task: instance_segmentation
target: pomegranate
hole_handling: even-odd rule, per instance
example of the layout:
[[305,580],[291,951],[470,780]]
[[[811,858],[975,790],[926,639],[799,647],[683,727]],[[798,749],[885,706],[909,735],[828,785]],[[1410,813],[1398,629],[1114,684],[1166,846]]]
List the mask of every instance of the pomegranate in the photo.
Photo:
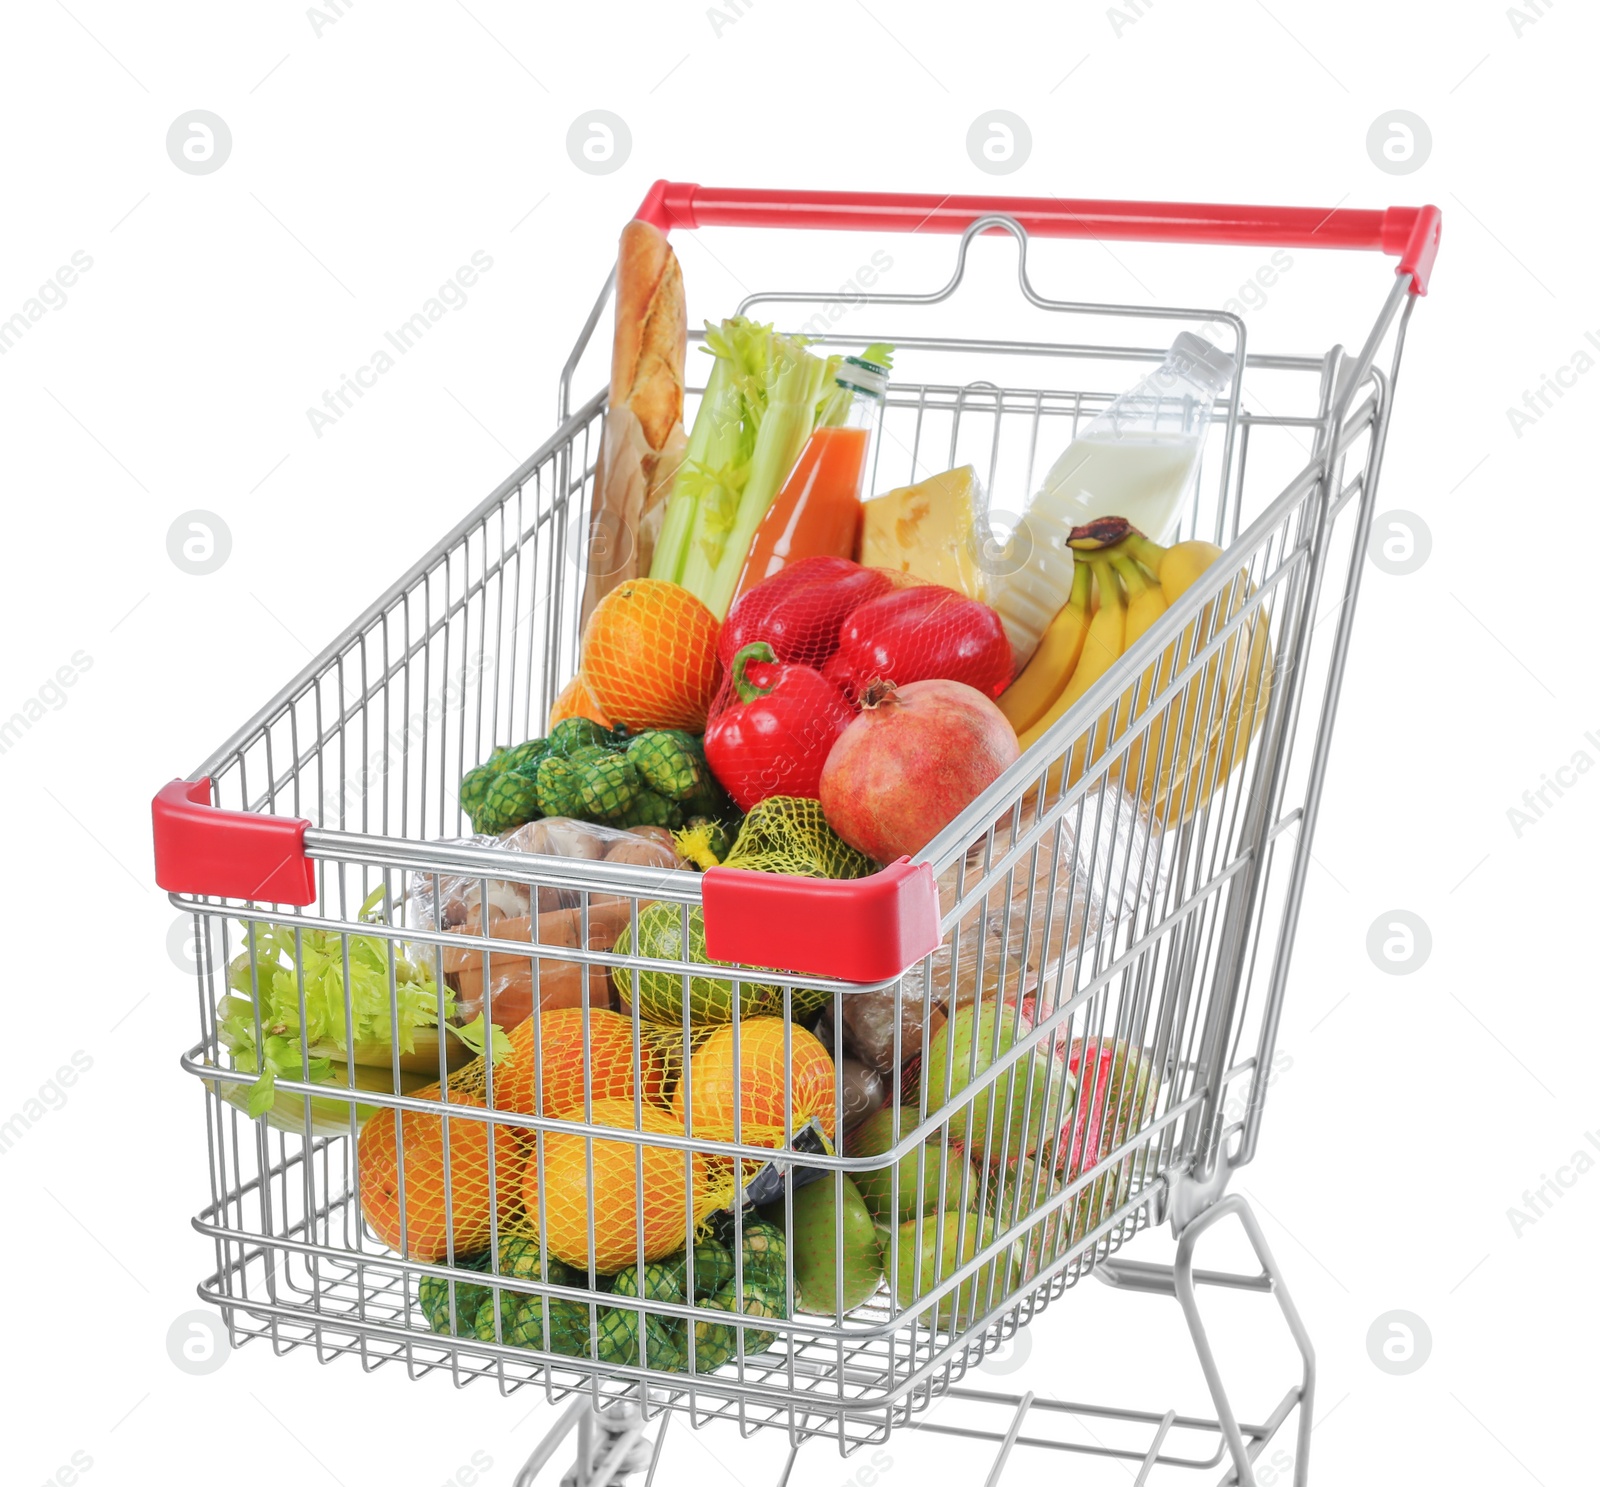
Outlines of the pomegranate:
[[1016,734],[996,705],[976,689],[961,682],[931,678],[899,686],[887,680],[872,680],[861,690],[861,711],[834,743],[822,768],[819,796],[827,822],[849,844],[883,864],[921,850],[1020,755]]

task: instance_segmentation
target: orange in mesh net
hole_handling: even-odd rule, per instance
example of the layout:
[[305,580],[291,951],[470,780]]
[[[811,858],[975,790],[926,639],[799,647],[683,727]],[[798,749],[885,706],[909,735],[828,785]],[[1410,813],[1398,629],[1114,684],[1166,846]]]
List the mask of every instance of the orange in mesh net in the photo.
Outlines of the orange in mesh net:
[[611,727],[610,720],[606,717],[587,689],[581,676],[572,679],[557,697],[552,705],[548,720],[548,728],[553,729],[557,723],[573,716],[585,717],[605,727]]
[[637,1086],[646,1101],[662,1101],[665,1086],[663,1069],[651,1039],[641,1038],[636,1072],[632,1020],[604,1009],[590,1009],[587,1016],[587,1038],[583,1008],[548,1009],[519,1023],[510,1033],[510,1059],[495,1061],[495,1107],[524,1114],[554,1117],[581,1110],[585,1094],[584,1064],[586,1047],[589,1061],[589,1088],[595,1100],[618,1099],[631,1102]]
[[663,580],[635,579],[619,584],[597,605],[584,630],[579,672],[589,693],[610,720],[633,729],[676,728],[702,732],[718,680],[717,643],[719,622],[699,599],[680,586]]
[[735,1112],[739,1119],[738,1140],[744,1144],[775,1147],[785,1145],[793,1131],[813,1117],[830,1141],[834,1134],[834,1065],[822,1043],[803,1027],[788,1025],[790,1045],[789,1116],[785,1112],[785,1021],[780,1017],[745,1018],[737,1025],[738,1049],[735,1057],[735,1024],[717,1027],[691,1055],[689,1099],[685,1101],[685,1086],[681,1081],[674,1090],[671,1107],[681,1120],[687,1107],[692,1113],[692,1134],[712,1140],[734,1141]]
[[[452,1237],[457,1256],[486,1248],[491,1236],[491,1214],[488,1123],[403,1110],[400,1114],[400,1136],[397,1148],[395,1112],[380,1109],[367,1120],[358,1141],[360,1203],[366,1222],[386,1245],[415,1259],[435,1263],[446,1258]],[[494,1127],[495,1194],[502,1224],[516,1213],[527,1153],[524,1143],[512,1129]],[[482,1096],[452,1087],[447,1096],[449,1103],[484,1108]],[[417,1092],[418,1099],[439,1099],[437,1084]],[[402,1163],[404,1180],[405,1223],[402,1231],[400,1206]],[[449,1180],[444,1174],[448,1150]]]
[[[525,1168],[523,1191],[528,1234],[538,1237],[541,1225],[549,1253],[574,1268],[585,1269],[591,1260],[588,1228],[592,1216],[594,1231],[593,1261],[596,1272],[609,1274],[633,1263],[667,1258],[683,1249],[696,1225],[732,1197],[726,1175],[704,1157],[693,1157],[693,1192],[686,1192],[684,1151],[678,1148],[588,1137],[578,1132],[550,1131],[540,1133]],[[601,1100],[592,1105],[592,1123],[623,1129],[684,1135],[682,1120],[656,1106],[642,1106],[637,1126],[632,1100]]]

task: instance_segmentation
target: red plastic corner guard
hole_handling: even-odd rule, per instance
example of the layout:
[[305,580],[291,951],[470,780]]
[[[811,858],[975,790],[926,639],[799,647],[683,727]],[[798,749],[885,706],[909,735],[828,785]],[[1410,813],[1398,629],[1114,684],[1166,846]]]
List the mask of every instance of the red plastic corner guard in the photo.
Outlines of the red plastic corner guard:
[[710,868],[702,877],[706,949],[713,959],[780,971],[870,983],[898,976],[939,946],[941,935],[938,887],[931,866],[902,858],[868,878],[844,881],[805,878],[740,869]]
[[167,892],[305,906],[316,900],[315,863],[304,853],[304,835],[310,823],[305,819],[223,810],[212,805],[210,778],[193,781],[175,780],[162,788],[151,801],[156,883]]

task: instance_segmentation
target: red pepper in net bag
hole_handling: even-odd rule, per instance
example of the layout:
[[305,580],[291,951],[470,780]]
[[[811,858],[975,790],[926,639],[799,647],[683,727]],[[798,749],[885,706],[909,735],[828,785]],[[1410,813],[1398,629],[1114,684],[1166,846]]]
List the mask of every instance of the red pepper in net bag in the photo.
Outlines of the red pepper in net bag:
[[719,634],[718,655],[729,670],[738,651],[759,640],[771,646],[777,661],[818,668],[838,649],[841,622],[858,606],[892,590],[896,580],[884,570],[868,568],[842,557],[812,556],[783,569],[745,593],[731,609]]
[[838,689],[812,667],[777,663],[772,645],[758,640],[739,649],[728,672],[733,699],[706,727],[704,751],[714,774],[744,812],[773,794],[817,799],[823,765],[837,737],[854,717],[854,709]]
[[871,600],[852,611],[841,627],[839,649],[824,667],[824,676],[844,688],[853,700],[867,682],[879,677],[903,685],[919,680],[942,679],[964,682],[991,699],[998,698],[1013,678],[1012,651],[998,614],[990,607],[943,586],[925,585],[900,589]]

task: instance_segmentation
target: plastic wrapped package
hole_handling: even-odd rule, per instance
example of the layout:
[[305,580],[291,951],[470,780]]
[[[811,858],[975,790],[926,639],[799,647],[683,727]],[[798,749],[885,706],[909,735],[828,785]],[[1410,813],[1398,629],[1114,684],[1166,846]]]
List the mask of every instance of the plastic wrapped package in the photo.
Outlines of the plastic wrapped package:
[[[887,1075],[920,1054],[925,1026],[931,1039],[950,1004],[1029,997],[1044,986],[1044,1012],[1051,1010],[1057,975],[1065,987],[1072,984],[1072,964],[1085,949],[1133,918],[1159,894],[1162,868],[1161,835],[1121,792],[1109,786],[1066,815],[1057,865],[1054,832],[1048,832],[965,911],[931,959],[931,990],[924,966],[915,967],[894,987],[842,997],[846,1047],[856,1057]],[[1009,826],[1003,826],[969,850],[964,864],[950,866],[940,877],[941,911],[947,916],[983,877],[985,860],[998,861],[1009,845]]]
[[[610,950],[630,918],[633,898],[467,875],[438,878],[428,873],[414,879],[409,893],[413,926],[462,934],[462,948],[446,948],[438,957],[446,983],[455,995],[462,1019],[469,1021],[484,1010],[486,994],[492,1023],[512,1027],[531,1015],[536,990],[541,1008],[611,1005],[608,968],[560,958],[560,949]],[[567,818],[551,817],[529,822],[500,837],[462,839],[465,843],[542,856],[619,863],[671,871],[688,868],[673,849],[671,835],[658,827],[613,828]],[[487,937],[483,927],[485,888],[487,892]],[[534,948],[512,949],[517,942]],[[435,946],[425,949],[431,961]]]

